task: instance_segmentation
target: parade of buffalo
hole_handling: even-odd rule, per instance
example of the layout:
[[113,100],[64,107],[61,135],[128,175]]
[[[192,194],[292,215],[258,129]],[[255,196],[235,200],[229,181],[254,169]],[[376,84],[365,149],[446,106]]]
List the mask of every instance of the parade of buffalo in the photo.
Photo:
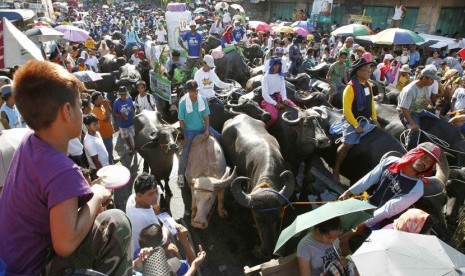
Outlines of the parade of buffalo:
[[[53,3],[57,11],[52,19],[37,19],[29,29],[70,26],[86,33],[81,39],[63,35],[32,37],[22,30],[43,55],[0,71],[0,275],[271,275],[271,266],[278,275],[370,275],[379,269],[386,275],[458,275],[465,270],[463,260],[465,232],[463,205],[465,198],[465,60],[465,42],[458,48],[435,48],[413,31],[398,27],[408,9],[398,0],[390,29],[373,31],[367,24],[317,24],[306,11],[295,11],[291,22],[272,17],[267,23],[247,18],[247,13],[238,3],[202,1],[198,3],[166,3],[161,6],[128,3],[109,5],[86,3],[76,7]],[[401,243],[398,235],[384,250],[391,267],[381,268],[378,239],[395,231],[421,236],[410,240],[433,238],[446,249],[449,262],[439,269],[425,252]],[[390,43],[377,41],[381,32],[392,32]],[[397,246],[406,254],[405,261],[391,251]],[[354,29],[366,29],[368,35],[359,36]]]

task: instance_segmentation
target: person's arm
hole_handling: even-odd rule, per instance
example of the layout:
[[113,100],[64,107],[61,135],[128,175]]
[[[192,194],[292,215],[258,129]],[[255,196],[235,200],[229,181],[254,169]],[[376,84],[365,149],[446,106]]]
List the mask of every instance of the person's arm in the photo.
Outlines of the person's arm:
[[370,88],[370,92],[372,97],[371,102],[372,108],[372,112],[371,117],[373,121],[377,124],[378,124],[377,121],[378,121],[377,118],[377,114],[376,107],[374,99],[373,90],[371,85],[369,86]]
[[155,98],[150,94],[148,94],[148,98],[149,96],[151,100],[150,103],[151,101],[151,106],[153,111],[157,111],[156,102]]
[[95,165],[97,170],[101,168],[102,168],[102,166],[98,158],[98,155],[93,155],[95,156],[91,156],[91,158],[94,164]]
[[216,73],[216,72],[211,70],[210,72],[213,72],[209,75],[211,75],[212,79],[214,85],[221,89],[225,89],[231,86],[230,85],[229,83],[226,83],[220,80]]
[[456,97],[454,97],[455,96],[455,92],[453,97],[452,96],[451,103],[451,107],[450,112],[454,112],[455,109]]
[[343,74],[343,76],[344,84],[348,84],[349,81],[348,80],[347,68],[345,68]]
[[204,132],[205,137],[208,137],[209,133],[209,117],[210,116],[207,115],[203,116],[203,117],[205,128],[205,134]]
[[94,184],[91,189],[94,194],[92,198],[78,210],[78,198],[76,197],[63,201],[51,207],[50,212],[50,226],[52,245],[55,253],[59,256],[63,258],[70,256],[82,242],[92,226],[100,208],[105,201],[112,195],[106,188],[98,184]]
[[419,129],[419,128],[418,124],[415,123],[412,118],[409,110],[405,108],[401,107],[401,110],[403,115],[406,119],[409,125],[410,125],[410,129],[414,131],[418,131]]
[[184,276],[194,276],[197,274],[195,274],[197,270],[206,258],[206,252],[204,251],[203,250],[201,245],[199,245],[199,251],[196,258],[195,259],[191,264],[190,268],[189,269]]
[[262,96],[265,101],[270,104],[275,105],[278,103],[273,99],[271,97],[268,92],[270,88],[269,87],[267,79],[268,81],[268,79],[266,75],[262,78]]
[[280,91],[281,97],[283,102],[286,102],[288,98],[287,97],[286,83],[284,77],[281,77],[282,81],[281,82],[281,86]]
[[392,217],[399,214],[407,209],[419,200],[423,194],[423,187],[422,189],[423,182],[420,180],[418,180],[415,186],[408,194],[397,196],[393,198],[388,201],[383,205],[374,211],[374,217],[364,222],[365,226],[371,227],[384,220]]
[[182,36],[180,36],[178,40],[178,42],[181,48],[185,50],[186,51],[188,51],[184,45],[184,37]]
[[298,257],[298,262],[300,274],[300,276],[311,276],[311,265],[309,260],[306,260],[300,257]]
[[176,228],[178,232],[177,236],[184,249],[185,255],[186,253],[186,258],[189,264],[191,265],[195,259],[195,254],[194,250],[191,245],[188,238],[188,234],[187,229],[182,225],[177,223]]
[[329,83],[331,83],[332,73],[334,62],[329,68],[329,69],[326,76],[326,81]]
[[9,123],[8,122],[8,118],[6,112],[2,111],[1,110],[1,115],[0,122],[1,122],[5,129],[10,129]]
[[352,111],[352,106],[354,99],[354,92],[352,86],[348,85],[347,85],[343,93],[343,114],[346,120],[355,128],[357,128],[359,124],[358,123]]
[[110,117],[112,113],[112,109],[110,105],[110,101],[107,99],[103,99],[102,106],[104,107],[105,111],[105,116],[104,121],[109,122],[111,118]]
[[203,50],[202,45],[203,39],[201,35],[199,34],[198,33],[199,53],[199,62],[202,62],[202,48]]

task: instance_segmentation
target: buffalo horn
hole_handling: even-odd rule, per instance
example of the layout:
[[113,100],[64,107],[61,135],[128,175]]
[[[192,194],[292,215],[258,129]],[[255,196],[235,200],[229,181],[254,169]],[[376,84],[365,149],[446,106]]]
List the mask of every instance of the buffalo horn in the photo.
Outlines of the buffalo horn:
[[242,191],[241,185],[241,181],[247,180],[245,181],[251,181],[251,179],[247,177],[237,177],[232,183],[231,185],[232,191],[233,196],[238,203],[243,206],[247,208],[251,208],[252,206],[252,201],[251,196]]
[[239,112],[237,112],[232,109],[234,108],[230,108],[229,111],[231,114],[236,115],[236,116],[242,114]]
[[285,170],[280,176],[280,180],[285,182],[283,183],[285,183],[282,189],[279,193],[279,194],[288,199],[292,196],[294,189],[295,184],[295,180],[294,176],[292,172],[288,170]]
[[287,117],[287,113],[288,115],[290,111],[287,111],[283,113],[281,117],[282,117],[282,119],[286,124],[291,125],[296,125],[300,122],[302,118],[298,118],[294,120],[289,120]]
[[[232,181],[236,178],[236,168],[235,166],[230,176],[229,173],[231,168],[227,167],[225,172],[222,178],[217,182],[213,183],[215,189],[216,188],[221,188],[221,189],[225,188],[230,185]],[[229,176],[228,178],[228,174]]]
[[227,107],[237,107],[241,105],[239,104],[233,104],[231,100],[228,100],[226,106]]

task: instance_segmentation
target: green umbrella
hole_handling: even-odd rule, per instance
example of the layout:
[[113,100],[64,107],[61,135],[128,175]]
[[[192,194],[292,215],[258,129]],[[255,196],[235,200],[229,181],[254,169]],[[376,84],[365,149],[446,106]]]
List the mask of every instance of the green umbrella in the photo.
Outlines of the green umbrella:
[[346,230],[353,228],[362,222],[372,217],[372,211],[378,207],[376,207],[366,202],[352,198],[344,201],[329,202],[314,210],[298,216],[291,225],[286,228],[281,232],[274,250],[274,254],[283,245],[295,235],[311,227],[320,223],[336,217],[341,216],[342,227]]
[[204,8],[197,8],[193,13],[197,14],[201,13],[205,13],[209,11],[208,10]]

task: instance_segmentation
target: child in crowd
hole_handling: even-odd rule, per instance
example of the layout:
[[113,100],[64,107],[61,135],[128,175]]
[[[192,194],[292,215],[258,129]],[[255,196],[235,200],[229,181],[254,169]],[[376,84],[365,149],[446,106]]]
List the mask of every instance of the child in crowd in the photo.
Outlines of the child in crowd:
[[145,81],[141,80],[136,83],[136,88],[139,93],[139,95],[135,97],[134,104],[136,111],[136,113],[140,113],[144,110],[155,111],[157,111],[155,99],[152,95],[146,92],[146,85]]
[[108,158],[108,153],[106,149],[102,138],[99,132],[100,128],[100,124],[98,119],[95,114],[89,113],[84,118],[84,123],[89,131],[85,136],[83,142],[86,155],[89,166],[91,170],[92,180],[97,178],[96,172],[101,168],[109,165]]
[[119,125],[120,129],[120,135],[122,139],[124,139],[129,149],[129,153],[133,155],[134,149],[134,138],[135,134],[134,129],[134,107],[132,99],[128,94],[127,88],[124,86],[120,86],[118,92],[119,98],[115,100],[114,105],[113,111]]
[[[0,258],[6,263],[7,275],[53,275],[63,275],[64,271],[70,269],[92,269],[108,275],[132,275],[130,247],[131,228],[130,223],[124,213],[118,210],[111,210],[99,213],[103,203],[111,197],[111,192],[97,183],[90,187],[78,167],[66,155],[68,144],[70,140],[80,135],[82,123],[81,101],[79,97],[82,87],[80,81],[63,67],[46,61],[29,61],[16,72],[13,88],[16,104],[26,123],[33,131],[26,135],[16,151],[9,169],[0,202]],[[100,250],[106,247],[110,250]]]

